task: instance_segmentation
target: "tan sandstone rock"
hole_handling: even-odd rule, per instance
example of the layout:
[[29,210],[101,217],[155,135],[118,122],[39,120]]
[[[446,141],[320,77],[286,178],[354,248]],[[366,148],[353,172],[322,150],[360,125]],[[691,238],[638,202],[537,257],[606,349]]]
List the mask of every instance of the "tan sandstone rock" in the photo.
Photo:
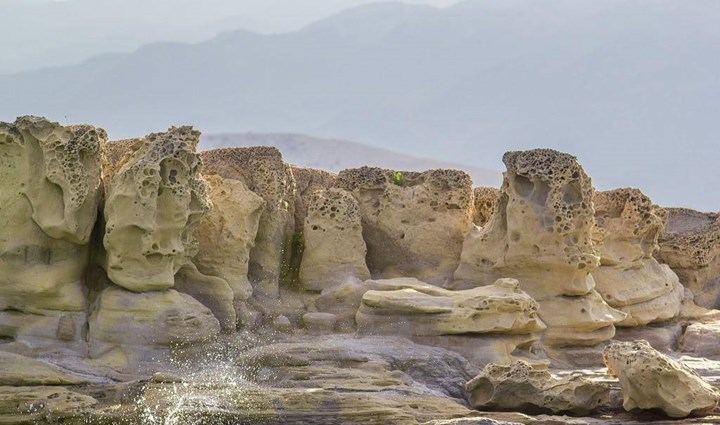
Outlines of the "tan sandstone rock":
[[253,289],[248,279],[248,272],[250,253],[255,243],[260,219],[265,203],[261,197],[253,192],[241,181],[223,178],[217,175],[205,175],[209,188],[208,194],[214,208],[200,221],[194,233],[199,245],[198,253],[193,261],[202,273],[222,278],[229,283],[234,295],[234,299],[244,301],[251,297]]
[[616,326],[640,326],[651,323],[664,321],[678,316],[684,296],[684,289],[673,271],[666,265],[660,265],[652,255],[657,248],[658,236],[665,223],[667,212],[653,204],[650,199],[637,189],[626,188],[596,193],[594,197],[596,225],[594,232],[595,245],[601,256],[601,266],[592,272],[597,290],[609,305],[627,314],[626,318]]
[[283,161],[281,153],[275,147],[243,147],[217,149],[201,153],[205,174],[217,174],[223,178],[241,181],[252,191],[264,199],[265,205],[259,220],[257,236],[249,258],[249,278],[255,290],[261,294],[277,297],[279,293],[279,283],[289,259],[289,250],[294,229],[294,211],[295,183],[290,166]]
[[679,342],[680,351],[691,353],[694,355],[709,358],[716,358],[720,357],[720,322],[715,321],[707,323],[692,323],[686,328]]
[[24,386],[41,385],[75,385],[87,383],[89,380],[62,368],[44,361],[29,358],[21,355],[10,353],[0,351],[0,385]]
[[146,358],[159,352],[168,351],[171,345],[179,345],[211,340],[220,330],[220,324],[209,309],[191,296],[173,290],[155,291],[140,293],[131,292],[115,286],[108,286],[99,296],[90,318],[88,335],[92,357],[99,357],[116,348],[120,348],[127,358],[130,366],[152,359]]
[[235,330],[237,326],[237,315],[234,300],[235,300],[234,293],[228,282],[221,278],[213,276],[209,276],[199,272],[195,266],[191,263],[181,268],[175,276],[175,284],[174,289],[180,292],[191,296],[209,309],[218,320],[223,330]]
[[424,336],[428,335],[479,334],[493,333],[508,334],[528,334],[546,329],[544,323],[537,317],[538,305],[532,298],[518,288],[518,281],[511,279],[502,279],[491,285],[460,291],[450,291],[408,278],[379,281],[375,282],[386,287],[379,290],[370,290],[363,295],[361,305],[356,316],[359,331],[375,333]]
[[655,255],[660,262],[668,264],[679,277],[681,283],[695,294],[694,302],[700,306],[708,308],[720,308],[720,213],[704,213],[688,209],[678,208],[668,208],[668,218],[667,223],[659,238],[660,249]]
[[474,190],[474,202],[473,223],[478,226],[482,227],[488,223],[495,212],[497,207],[497,202],[501,193],[498,188],[486,187],[476,187]]
[[303,232],[304,228],[304,224],[310,202],[314,193],[319,190],[325,190],[332,187],[337,177],[336,173],[314,168],[303,167],[292,165],[291,168],[296,184],[296,189],[294,205],[295,221],[295,232]]
[[[39,338],[45,341],[44,348],[54,345],[52,341],[80,340],[81,334],[68,335],[60,330],[61,325],[67,328],[68,320],[77,322],[77,328],[83,328],[85,321],[84,272],[89,260],[88,244],[96,220],[101,187],[100,173],[102,153],[107,136],[104,130],[87,125],[64,126],[42,118],[28,116],[19,118],[13,123],[0,123],[0,265],[0,310],[4,310],[0,324],[0,336],[20,340],[29,346],[36,345],[34,339]],[[40,329],[39,323],[47,325],[47,329]],[[63,334],[64,338],[58,338],[58,333]]]
[[629,411],[636,408],[645,409],[660,409],[670,417],[679,418],[695,415],[706,415],[716,408],[720,399],[720,391],[710,385],[691,369],[678,362],[671,359],[654,349],[645,341],[640,341],[616,343],[609,345],[604,352],[604,358],[609,374],[619,379],[624,398],[623,407]]
[[480,410],[510,410],[535,412],[544,410],[559,413],[586,414],[609,402],[610,394],[610,385],[592,381],[578,374],[561,378],[555,376],[546,370],[535,370],[526,362],[521,360],[507,366],[492,364],[487,365],[480,374],[465,385],[471,406]]
[[472,181],[467,173],[456,170],[433,170],[422,172],[401,172],[377,168],[364,167],[340,171],[335,185],[348,191],[359,201],[364,238],[368,248],[367,263],[373,278],[387,278],[410,276],[434,284],[442,284],[450,280],[453,270],[457,267],[464,238],[472,219]]
[[599,258],[591,239],[594,220],[592,183],[574,156],[547,149],[505,153],[503,160],[507,167],[496,213],[483,228],[473,227],[464,242],[460,265],[455,273],[454,288],[465,288],[489,284],[502,277],[517,278],[520,283],[520,287],[540,303],[540,317],[549,325],[544,338],[545,344],[561,346],[597,344],[613,337],[615,324],[625,319],[625,314],[608,306],[594,290],[594,282],[590,272],[599,265]]
[[315,192],[308,203],[303,235],[304,241],[304,248],[299,272],[299,276],[302,287],[309,290],[324,290],[354,277],[362,280],[369,279],[370,274],[365,262],[367,249],[362,234],[361,218],[357,201],[347,192],[341,189],[334,188]]
[[207,185],[200,175],[202,165],[195,150],[201,134],[190,127],[173,127],[168,132],[149,134],[131,155],[125,157],[125,162],[106,182],[106,198],[104,212],[106,224],[103,242],[107,255],[104,265],[111,280],[116,284],[132,291],[146,291],[168,289],[174,285],[174,274],[197,253],[197,242],[192,235],[193,229],[211,207],[207,197]]

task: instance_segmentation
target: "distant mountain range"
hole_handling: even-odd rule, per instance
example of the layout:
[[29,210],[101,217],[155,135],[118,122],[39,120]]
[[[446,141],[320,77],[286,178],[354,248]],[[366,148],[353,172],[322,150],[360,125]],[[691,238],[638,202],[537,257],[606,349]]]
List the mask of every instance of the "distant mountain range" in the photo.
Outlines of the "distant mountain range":
[[284,160],[291,164],[337,172],[345,169],[360,167],[365,165],[407,171],[423,171],[431,169],[461,169],[467,172],[473,179],[475,186],[499,187],[503,176],[497,171],[460,164],[417,157],[348,141],[331,139],[322,139],[296,134],[273,134],[243,133],[241,134],[219,134],[202,136],[200,148],[205,150],[223,147],[250,146],[274,146],[282,152]]
[[505,150],[549,147],[576,154],[599,188],[638,186],[660,204],[708,210],[720,210],[720,191],[711,188],[720,177],[720,2],[715,0],[469,0],[445,9],[396,3],[373,4],[352,9],[288,34],[262,35],[246,31],[229,32],[199,44],[164,43],[148,45],[133,53],[102,55],[75,66],[0,76],[0,116],[4,121],[29,112],[59,120],[90,122],[108,129],[113,138],[141,135],[175,124],[193,124],[206,133],[234,132],[293,133],[358,141],[376,147],[480,168],[503,169],[500,159]]

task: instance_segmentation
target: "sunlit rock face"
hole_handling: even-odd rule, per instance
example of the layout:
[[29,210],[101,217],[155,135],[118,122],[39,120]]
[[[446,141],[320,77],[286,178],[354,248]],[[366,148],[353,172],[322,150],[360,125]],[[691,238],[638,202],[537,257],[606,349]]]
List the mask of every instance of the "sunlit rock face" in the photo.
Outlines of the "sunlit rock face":
[[85,300],[83,292],[84,271],[88,261],[88,243],[96,220],[101,185],[100,174],[103,147],[107,137],[104,131],[88,125],[63,126],[41,118],[27,116],[18,118],[14,123],[0,123],[0,310],[12,310],[0,313],[0,336],[9,337],[32,346],[42,345],[41,339],[52,345],[56,340],[76,341],[81,338],[80,332],[85,322]]
[[308,202],[303,234],[304,248],[299,274],[301,284],[303,288],[317,291],[329,288],[353,278],[364,280],[371,277],[365,262],[367,249],[362,234],[361,218],[357,201],[348,192],[334,187],[333,189],[316,191]]
[[476,187],[473,192],[474,194],[474,200],[473,223],[478,226],[482,227],[488,223],[495,212],[497,208],[497,202],[501,192],[499,189],[490,187]]
[[294,230],[294,202],[296,185],[290,166],[283,161],[281,153],[274,147],[245,147],[217,149],[200,153],[203,162],[205,175],[216,174],[225,179],[241,181],[252,191],[264,199],[265,203],[259,220],[257,236],[249,258],[249,278],[255,292],[267,296],[276,297],[279,293],[279,282],[286,268],[290,254],[289,248]]
[[609,374],[619,379],[624,401],[622,406],[629,411],[637,408],[644,409],[660,409],[670,417],[679,418],[695,415],[707,415],[716,408],[720,399],[720,391],[705,381],[692,369],[664,355],[651,347],[647,341],[640,341],[616,343],[609,345],[604,352],[604,358]]
[[663,321],[678,316],[684,295],[684,289],[680,283],[676,274],[666,265],[662,265],[652,256],[657,248],[658,235],[665,224],[667,213],[637,189],[618,189],[596,193],[594,197],[596,225],[593,235],[596,247],[601,257],[601,266],[592,272],[598,291],[610,305],[627,314],[626,318],[616,326],[640,326],[650,323]]
[[720,213],[705,213],[683,208],[668,208],[668,218],[666,226],[660,235],[659,240],[660,249],[655,253],[656,258],[662,263],[668,264],[678,276],[682,284],[693,292],[695,303],[703,307],[712,308],[720,308]]
[[465,172],[456,170],[433,170],[422,172],[399,172],[377,168],[364,167],[340,171],[335,185],[349,192],[358,200],[363,228],[363,235],[368,248],[367,263],[373,278],[413,277],[429,283],[443,285],[449,281],[458,263],[464,237],[471,223],[473,206],[472,181]]
[[173,287],[175,273],[197,253],[197,243],[192,234],[194,228],[211,206],[207,196],[207,185],[200,175],[202,164],[195,151],[200,133],[189,127],[173,127],[168,132],[150,134],[140,142],[134,142],[135,151],[124,156],[123,163],[106,181],[106,198],[104,210],[105,228],[103,243],[107,253],[105,265],[109,278],[117,285],[135,292],[167,289]]
[[625,315],[607,305],[594,289],[595,284],[590,274],[599,264],[600,259],[591,238],[594,225],[593,190],[590,179],[573,156],[546,149],[505,153],[503,160],[507,167],[496,212],[485,226],[472,228],[465,241],[460,264],[455,273],[454,287],[459,288],[487,285],[502,277],[519,279],[520,287],[540,303],[540,316],[548,326],[544,339],[546,344],[559,346],[594,345],[610,339],[614,334],[614,324],[624,319]]
[[227,281],[232,289],[235,300],[244,301],[252,296],[253,289],[248,279],[248,272],[250,253],[255,244],[260,219],[265,203],[261,197],[253,192],[241,181],[223,178],[217,175],[206,175],[205,177],[209,185],[209,197],[213,205],[212,211],[201,220],[194,233],[199,243],[199,249],[194,261],[200,271],[205,274],[219,277]]

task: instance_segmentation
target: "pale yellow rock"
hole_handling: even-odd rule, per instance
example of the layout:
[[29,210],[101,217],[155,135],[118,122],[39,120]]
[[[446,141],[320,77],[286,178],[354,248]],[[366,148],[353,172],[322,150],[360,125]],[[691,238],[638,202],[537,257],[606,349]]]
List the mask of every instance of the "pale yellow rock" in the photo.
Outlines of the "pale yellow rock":
[[456,170],[433,170],[422,172],[402,172],[377,168],[364,167],[340,171],[335,185],[348,191],[358,200],[362,219],[363,235],[368,248],[367,263],[373,278],[389,278],[409,276],[434,284],[443,284],[450,280],[459,261],[464,237],[471,223],[473,206],[472,181],[465,172]]
[[[543,341],[549,345],[585,345],[610,339],[614,334],[614,324],[624,320],[625,314],[610,308],[594,291],[594,281],[590,273],[599,265],[599,256],[591,239],[594,225],[593,188],[590,180],[574,156],[547,149],[532,150],[506,153],[502,159],[507,167],[496,212],[484,227],[472,226],[465,240],[460,264],[454,275],[453,287],[460,289],[489,284],[502,277],[517,278],[522,289],[539,302],[541,308],[540,317],[549,325]],[[578,311],[555,310],[557,303],[573,305]],[[545,318],[542,310],[554,316]]]
[[511,279],[501,279],[492,285],[461,291],[451,291],[409,279],[394,279],[375,282],[385,287],[379,290],[370,290],[363,295],[361,304],[355,318],[360,332],[425,336],[429,335],[478,334],[494,333],[509,334],[530,334],[545,329],[545,325],[537,316],[538,304],[518,287],[518,281]]
[[241,181],[223,178],[217,175],[204,175],[209,187],[208,194],[214,208],[202,219],[195,230],[194,234],[199,244],[198,252],[193,261],[202,273],[224,279],[232,289],[235,300],[244,301],[251,297],[253,289],[248,279],[248,268],[251,249],[253,248],[265,202],[261,197],[253,192]]
[[480,374],[465,385],[471,406],[480,410],[509,410],[522,411],[530,409],[540,409],[558,413],[587,414],[599,407],[609,403],[610,393],[610,385],[592,381],[578,374],[560,378],[545,370],[537,370],[525,361],[519,360],[508,366],[492,364],[487,365]]
[[0,385],[26,386],[39,385],[75,385],[88,383],[89,380],[55,365],[43,361],[30,358],[21,355],[0,351]]
[[141,293],[130,292],[119,287],[112,286],[103,290],[98,299],[94,310],[90,318],[88,335],[91,342],[116,346],[165,346],[210,340],[217,335],[220,329],[219,323],[210,310],[192,297],[174,290],[156,291]]
[[223,330],[235,330],[237,326],[237,316],[234,304],[234,293],[227,281],[218,277],[205,275],[198,271],[196,267],[191,263],[181,268],[175,276],[175,284],[174,289],[180,292],[191,296],[209,309],[218,321]]
[[720,308],[720,213],[705,213],[683,208],[668,208],[668,218],[667,223],[659,238],[659,251],[655,253],[656,258],[662,263],[668,264],[678,276],[682,284],[693,292],[695,304],[708,308]]
[[362,234],[361,218],[357,201],[346,191],[336,188],[316,191],[308,202],[303,234],[304,248],[299,272],[299,276],[302,287],[309,290],[321,290],[332,287],[353,277],[361,280],[370,279],[370,274],[365,261],[367,250]]
[[616,326],[640,326],[673,318],[678,316],[685,291],[676,274],[666,265],[660,265],[652,255],[658,247],[657,242],[659,233],[664,226],[667,215],[666,211],[653,204],[651,200],[637,189],[626,188],[596,193],[594,199],[596,224],[593,236],[596,247],[601,257],[601,266],[592,272],[596,285],[596,289],[610,305],[624,312],[628,316]]
[[149,134],[132,154],[125,157],[125,163],[105,182],[106,194],[104,213],[106,224],[103,242],[107,255],[104,265],[111,280],[116,284],[132,291],[146,291],[167,289],[173,287],[175,273],[197,253],[197,242],[192,235],[194,227],[209,210],[211,205],[207,197],[207,185],[200,175],[202,164],[195,150],[201,134],[190,127],[174,127],[163,133]]
[[96,219],[101,186],[100,169],[106,134],[104,130],[86,125],[63,126],[42,118],[27,116],[18,118],[14,123],[0,123],[0,241],[0,310],[9,309],[42,314],[42,310],[50,310],[79,312],[85,309],[82,278],[88,259],[88,244]]
[[616,343],[609,345],[604,352],[604,358],[609,374],[619,379],[623,394],[623,407],[629,411],[635,409],[660,409],[672,418],[680,418],[692,415],[707,415],[716,408],[720,399],[720,391],[706,382],[693,370],[653,349],[646,341],[640,341]]
[[486,187],[476,187],[474,190],[474,202],[473,223],[478,226],[481,227],[488,223],[496,211],[498,199],[501,193],[498,188]]
[[252,191],[264,199],[265,203],[259,222],[257,236],[249,257],[249,278],[255,291],[261,294],[275,297],[279,296],[279,282],[289,263],[291,242],[294,229],[294,203],[296,186],[290,166],[283,161],[281,153],[275,147],[243,147],[217,149],[201,153],[205,174],[217,174],[225,179],[240,180]]
[[296,184],[296,188],[294,204],[295,224],[295,233],[303,232],[309,204],[314,193],[319,190],[325,190],[332,187],[337,177],[336,173],[314,168],[296,166],[292,164],[291,168]]
[[13,349],[25,354],[40,356],[59,353],[66,354],[84,354],[87,349],[84,337],[84,331],[87,325],[87,314],[83,312],[67,312],[55,310],[42,310],[35,313],[29,313],[13,310],[0,311],[0,334],[6,341],[5,349]]
[[720,356],[720,322],[714,321],[707,323],[694,323],[687,326],[679,342],[680,351],[690,353],[694,355],[709,358],[716,358]]
[[609,306],[596,291],[592,291],[584,296],[578,297],[561,296],[544,300],[540,303],[539,316],[543,318],[548,327],[544,335],[544,341],[550,345],[559,347],[578,346],[590,346],[599,344],[612,338],[615,334],[615,328],[613,324],[625,319],[625,314]]

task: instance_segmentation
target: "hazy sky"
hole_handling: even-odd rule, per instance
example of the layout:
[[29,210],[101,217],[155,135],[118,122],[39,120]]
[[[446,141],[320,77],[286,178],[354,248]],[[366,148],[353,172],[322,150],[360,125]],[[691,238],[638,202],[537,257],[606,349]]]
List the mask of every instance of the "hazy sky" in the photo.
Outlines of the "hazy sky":
[[[0,44],[2,55],[0,62],[0,74],[4,74],[42,67],[74,64],[96,54],[130,51],[150,42],[167,41],[198,42],[212,37],[220,32],[242,28],[260,32],[277,32],[297,29],[311,22],[357,5],[378,2],[378,0],[0,0],[0,27],[4,29]],[[457,0],[407,0],[406,3],[422,4],[442,7],[457,3]]]

